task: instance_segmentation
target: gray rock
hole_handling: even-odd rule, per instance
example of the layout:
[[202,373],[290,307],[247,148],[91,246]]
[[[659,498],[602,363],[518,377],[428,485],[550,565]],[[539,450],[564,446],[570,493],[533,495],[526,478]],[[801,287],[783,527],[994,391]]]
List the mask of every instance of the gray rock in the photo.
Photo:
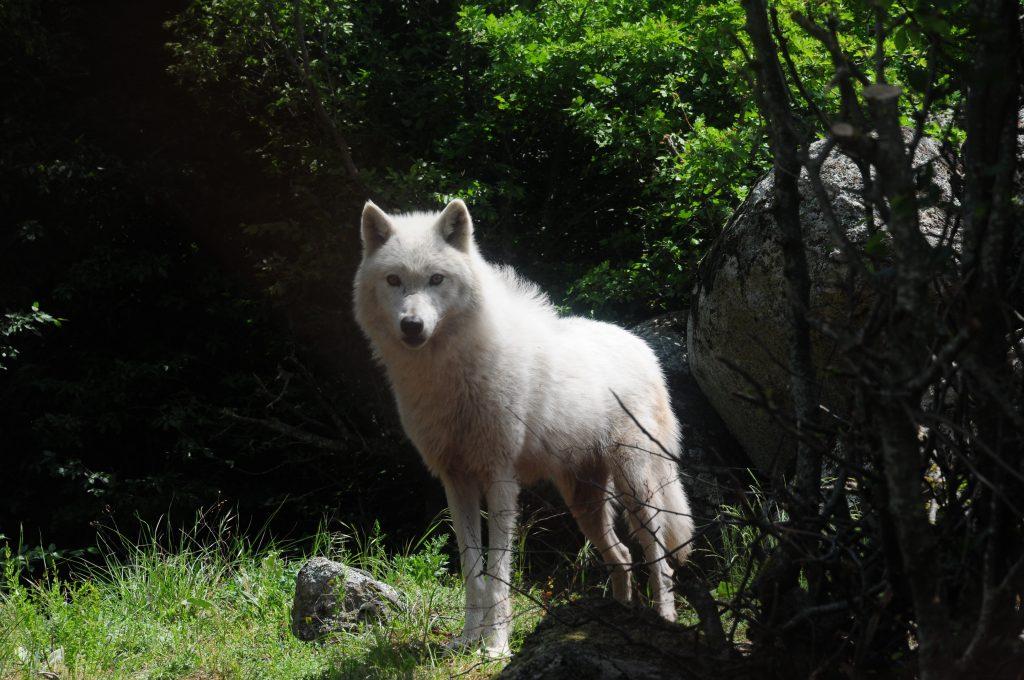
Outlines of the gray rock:
[[322,557],[314,557],[303,566],[296,577],[296,588],[291,613],[291,630],[296,637],[305,641],[316,640],[332,632],[351,629],[364,622],[386,620],[395,611],[404,607],[402,594],[391,586],[374,579],[366,572]]
[[719,675],[737,680],[758,677],[737,664],[716,659],[693,644],[694,638],[683,626],[666,622],[648,608],[629,609],[613,600],[590,598],[557,607],[548,612],[535,630],[524,640],[522,648],[498,676],[499,680],[670,680],[674,678],[711,677]]
[[553,680],[586,678],[594,680],[661,680],[683,676],[676,653],[685,641],[682,627],[665,622],[649,609],[628,609],[615,601],[603,599],[586,599],[552,609],[524,642],[521,650],[497,678],[504,680]]
[[650,344],[659,360],[667,380],[673,407],[681,426],[682,440],[680,467],[682,477],[699,526],[715,518],[721,505],[729,496],[725,491],[730,485],[727,479],[732,469],[745,465],[745,457],[741,448],[696,382],[690,369],[686,332],[687,311],[667,313],[640,323],[630,330]]
[[[773,179],[771,172],[756,185],[701,263],[688,321],[689,361],[694,378],[756,467],[766,474],[778,473],[790,463],[793,447],[782,426],[764,409],[736,395],[765,396],[784,411],[790,409],[788,364],[789,330],[787,299],[778,229],[772,212],[774,200]],[[863,311],[870,300],[865,287],[850,275],[804,171],[800,182],[801,204],[800,213],[812,286],[810,316],[836,324]],[[850,241],[859,246],[868,242],[859,168],[837,149],[823,166],[821,176],[840,226]],[[915,164],[920,172],[931,172],[932,191],[922,194],[921,227],[929,242],[937,246],[948,232],[948,207],[951,203],[950,170],[939,158],[940,144],[924,137],[917,150]],[[842,410],[843,393],[831,364],[835,348],[832,342],[818,335],[812,337],[814,360],[823,384],[822,404]],[[821,151],[821,141],[812,147],[813,154]]]

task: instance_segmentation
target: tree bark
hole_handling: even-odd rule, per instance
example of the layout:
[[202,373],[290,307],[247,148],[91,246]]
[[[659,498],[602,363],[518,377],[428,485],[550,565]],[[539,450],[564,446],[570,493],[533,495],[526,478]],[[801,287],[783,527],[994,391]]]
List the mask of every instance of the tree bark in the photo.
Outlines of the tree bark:
[[[771,36],[767,12],[763,0],[744,0],[746,26],[755,50],[758,90],[762,110],[768,119],[773,157],[774,183],[774,213],[779,227],[792,331],[789,352],[792,394],[798,435],[806,435],[816,423],[817,403],[816,375],[811,352],[810,329],[807,317],[810,294],[810,281],[800,221],[799,179],[801,170],[799,143],[789,102],[789,94],[778,57],[778,51]],[[806,436],[797,436],[796,488],[801,506],[815,506],[819,493],[821,471],[821,454],[818,448],[808,443]]]

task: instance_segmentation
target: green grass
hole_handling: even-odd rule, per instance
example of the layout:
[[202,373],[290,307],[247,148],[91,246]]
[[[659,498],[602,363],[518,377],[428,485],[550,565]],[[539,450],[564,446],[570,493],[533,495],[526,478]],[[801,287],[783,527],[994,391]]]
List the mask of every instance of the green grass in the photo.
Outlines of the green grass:
[[[441,526],[397,554],[385,552],[379,532],[368,536],[318,533],[311,551],[367,570],[405,592],[413,605],[388,623],[368,625],[352,633],[341,633],[322,643],[302,643],[289,632],[289,613],[296,573],[308,556],[273,546],[256,547],[242,540],[225,538],[230,532],[221,530],[181,532],[171,547],[153,531],[141,544],[116,536],[118,544],[100,543],[101,566],[81,561],[61,564],[61,578],[52,559],[41,577],[27,579],[26,560],[9,544],[0,544],[0,678],[293,678],[490,677],[504,664],[484,660],[474,653],[450,654],[441,645],[460,629],[462,618],[462,590],[448,563],[445,546],[447,534]],[[534,600],[544,594],[539,588],[515,594],[514,650],[542,615]]]
[[[378,527],[367,534],[320,531],[301,551],[294,545],[275,545],[247,539],[228,518],[214,523],[203,517],[188,531],[149,530],[139,541],[106,530],[88,560],[49,549],[24,550],[0,535],[0,680],[39,678],[151,678],[155,679],[276,678],[323,680],[350,678],[488,678],[500,671],[505,662],[489,661],[472,652],[452,654],[443,645],[462,629],[463,591],[454,565],[449,564],[448,527],[439,521],[424,536],[397,551],[388,549]],[[339,633],[319,643],[300,642],[288,630],[296,572],[312,555],[322,555],[365,570],[405,593],[410,606],[387,621]],[[511,645],[514,653],[543,616],[543,608],[607,589],[606,572],[587,543],[577,552],[560,553],[555,573],[547,566],[535,584],[523,578],[531,551],[524,538],[535,531],[531,519],[523,523],[515,568],[513,598],[515,616]],[[715,596],[729,601],[747,574],[742,556],[752,539],[747,528],[727,524],[720,559],[725,568]],[[693,627],[699,623],[693,610],[679,602],[680,623]]]

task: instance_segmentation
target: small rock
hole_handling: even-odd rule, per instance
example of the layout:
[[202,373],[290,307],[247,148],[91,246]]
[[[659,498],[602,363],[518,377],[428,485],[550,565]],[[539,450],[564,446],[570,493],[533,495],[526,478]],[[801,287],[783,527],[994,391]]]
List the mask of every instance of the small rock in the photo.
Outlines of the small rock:
[[296,637],[305,641],[316,640],[332,632],[351,629],[364,622],[387,620],[393,611],[403,609],[403,595],[391,586],[374,579],[365,571],[321,557],[314,557],[303,566],[296,578],[296,588],[291,613],[291,630]]

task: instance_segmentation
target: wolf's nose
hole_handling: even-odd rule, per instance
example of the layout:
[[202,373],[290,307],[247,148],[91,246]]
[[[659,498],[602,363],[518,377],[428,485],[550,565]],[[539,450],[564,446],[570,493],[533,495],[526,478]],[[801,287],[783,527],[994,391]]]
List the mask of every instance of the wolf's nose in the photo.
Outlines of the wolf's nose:
[[415,316],[410,316],[402,319],[400,323],[400,327],[404,335],[411,337],[419,336],[422,333],[424,325],[421,319]]

